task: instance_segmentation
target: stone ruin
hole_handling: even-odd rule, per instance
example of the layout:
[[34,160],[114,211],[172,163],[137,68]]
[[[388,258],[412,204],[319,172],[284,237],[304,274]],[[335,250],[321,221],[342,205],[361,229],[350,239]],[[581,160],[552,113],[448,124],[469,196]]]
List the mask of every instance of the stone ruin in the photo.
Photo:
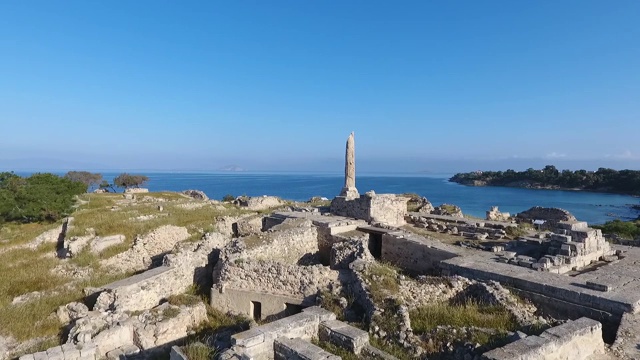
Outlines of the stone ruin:
[[493,221],[509,221],[510,217],[511,217],[510,213],[506,212],[500,212],[498,208],[498,206],[492,206],[490,210],[486,212],[486,220]]
[[516,216],[521,221],[530,221],[540,223],[546,231],[537,237],[522,236],[516,241],[509,244],[501,259],[504,261],[539,270],[562,274],[572,271],[578,271],[598,261],[604,261],[611,262],[617,260],[616,252],[605,239],[600,229],[590,228],[586,222],[578,221],[568,211],[561,209],[535,207]]
[[[215,338],[215,345],[224,350],[219,359],[340,359],[315,343],[315,338],[367,359],[396,359],[372,345],[387,341],[395,344],[415,358],[425,358],[424,345],[411,328],[410,308],[433,303],[473,299],[503,306],[524,326],[544,325],[546,330],[537,335],[510,333],[507,344],[480,353],[475,345],[447,345],[453,359],[560,359],[611,358],[611,351],[623,358],[638,358],[640,311],[640,249],[608,245],[600,232],[561,209],[533,208],[514,217],[521,222],[538,223],[542,236],[524,236],[515,241],[504,241],[505,231],[518,225],[496,207],[487,212],[487,220],[463,218],[460,209],[449,206],[434,207],[423,198],[417,212],[407,213],[407,198],[391,194],[377,195],[373,191],[360,195],[355,186],[354,134],[347,141],[344,188],[331,204],[331,213],[292,207],[267,214],[263,212],[216,219],[216,231],[195,242],[177,243],[160,265],[98,289],[87,289],[90,306],[74,302],[58,310],[58,315],[70,324],[67,344],[24,357],[20,360],[126,358],[140,352],[164,349],[185,338],[206,316],[203,304],[175,307],[164,300],[185,291],[190,285],[211,283],[210,305],[220,311],[243,315],[263,324],[244,331]],[[391,264],[402,271],[397,274],[400,302],[390,310],[374,300],[371,288],[380,279],[369,275],[379,263]],[[502,241],[506,242],[487,251],[449,244],[432,237],[407,231],[405,219],[415,228],[480,240]],[[141,238],[132,249],[136,271],[149,265],[152,236]],[[264,197],[239,199],[237,205],[260,211],[285,204],[278,198]],[[439,336],[491,330],[441,326]],[[338,310],[329,311],[318,306],[326,298],[338,298]],[[171,349],[171,360],[187,359],[176,345]],[[389,316],[399,325],[397,330],[384,329]],[[369,329],[359,329],[347,323],[364,321]],[[524,304],[514,294],[531,302]]]
[[355,185],[355,152],[354,133],[351,133],[347,141],[345,159],[345,183],[340,195],[334,198],[331,203],[331,213],[336,215],[361,219],[370,222],[388,224],[394,226],[400,226],[405,224],[405,217],[407,210],[407,198],[393,194],[377,194],[372,190],[362,195],[360,195]]

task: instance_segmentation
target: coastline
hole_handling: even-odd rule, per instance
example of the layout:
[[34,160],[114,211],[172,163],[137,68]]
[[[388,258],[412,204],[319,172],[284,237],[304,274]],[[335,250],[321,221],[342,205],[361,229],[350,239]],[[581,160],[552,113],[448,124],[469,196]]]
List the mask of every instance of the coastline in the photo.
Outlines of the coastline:
[[613,194],[630,196],[636,198],[640,198],[639,194],[608,190],[596,189],[597,190],[581,188],[567,188],[554,185],[542,185],[527,183],[524,185],[509,183],[511,184],[504,184],[498,185],[494,184],[490,184],[485,181],[480,180],[464,181],[458,181],[451,179],[447,181],[465,186],[478,187],[495,187],[516,188],[536,190],[553,190],[566,191],[585,192],[605,194]]

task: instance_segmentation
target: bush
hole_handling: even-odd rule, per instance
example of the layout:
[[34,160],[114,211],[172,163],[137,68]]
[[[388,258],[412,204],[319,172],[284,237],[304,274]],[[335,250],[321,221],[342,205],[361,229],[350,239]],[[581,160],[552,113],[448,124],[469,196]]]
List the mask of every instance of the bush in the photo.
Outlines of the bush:
[[138,187],[144,184],[149,180],[147,176],[141,175],[132,175],[127,173],[123,173],[114,178],[113,185],[123,188]]
[[228,194],[226,195],[222,198],[223,203],[224,202],[231,202],[235,200],[235,197],[233,195],[229,194]]
[[70,171],[63,177],[69,180],[76,182],[80,182],[86,185],[86,192],[92,187],[98,186],[102,180],[102,175],[98,173],[92,173],[85,171]]
[[72,180],[48,173],[37,173],[25,178],[16,175],[12,173],[0,173],[0,221],[36,222],[45,221],[51,222],[56,221],[70,213],[74,202],[74,196],[82,194],[87,190],[84,183]]
[[640,235],[640,221],[635,221],[625,222],[617,219],[615,220],[606,222],[604,225],[594,226],[592,227],[601,229],[605,234],[615,234],[624,238],[632,239]]

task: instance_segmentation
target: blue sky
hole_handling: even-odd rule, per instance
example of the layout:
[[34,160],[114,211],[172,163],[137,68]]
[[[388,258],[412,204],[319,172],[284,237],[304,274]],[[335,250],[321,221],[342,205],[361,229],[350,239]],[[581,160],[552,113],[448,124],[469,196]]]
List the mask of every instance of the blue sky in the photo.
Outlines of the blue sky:
[[212,170],[231,163],[250,170],[342,170],[343,145],[349,132],[355,131],[359,169],[375,171],[421,171],[448,172],[477,169],[528,168],[552,163],[562,168],[596,168],[600,166],[640,169],[640,2],[636,0],[596,1],[268,1],[23,1],[0,1],[0,169],[111,169]]

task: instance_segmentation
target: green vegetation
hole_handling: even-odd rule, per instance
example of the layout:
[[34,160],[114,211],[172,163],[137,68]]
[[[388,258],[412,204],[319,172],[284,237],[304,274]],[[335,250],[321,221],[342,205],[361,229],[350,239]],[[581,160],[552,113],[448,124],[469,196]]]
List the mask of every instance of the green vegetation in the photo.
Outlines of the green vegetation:
[[483,171],[455,174],[450,181],[468,185],[511,186],[533,188],[552,188],[573,189],[640,195],[640,171],[632,170],[617,170],[605,168],[600,168],[596,171],[576,170],[578,171],[565,170],[559,171],[554,165],[547,165],[541,170],[529,169],[525,171],[517,172],[511,169],[504,171]]
[[315,345],[321,348],[326,351],[338,356],[339,356],[344,360],[357,360],[361,359],[360,357],[346,349],[335,345],[329,342],[320,340],[314,337],[311,342]]
[[222,199],[223,202],[231,202],[235,200],[235,197],[234,196],[230,194],[226,194]]
[[614,234],[627,239],[633,239],[640,236],[640,218],[639,220],[624,222],[626,221],[617,220],[609,221],[602,225],[593,225],[594,229],[595,228],[601,229],[603,233],[608,234]]
[[8,172],[0,173],[0,224],[7,222],[18,222],[22,223],[39,222],[54,222],[68,215],[72,210],[74,203],[74,197],[86,191],[86,185],[80,182],[73,181],[50,173],[37,173],[25,178]]
[[[225,205],[224,209],[212,206],[194,207],[184,206],[193,203],[190,199],[178,193],[146,193],[136,202],[125,201],[120,194],[85,194],[86,184],[76,181],[78,187],[78,205],[73,213],[75,221],[66,236],[85,236],[88,228],[92,228],[97,236],[121,234],[126,236],[126,243],[108,248],[99,254],[93,254],[86,249],[68,261],[63,262],[50,255],[56,251],[56,243],[44,243],[34,249],[26,245],[39,235],[61,225],[61,220],[54,222],[9,222],[0,227],[0,336],[11,336],[20,342],[35,338],[43,339],[32,348],[38,351],[57,344],[62,330],[61,325],[55,316],[50,316],[60,306],[73,301],[81,301],[85,296],[82,289],[89,287],[98,287],[128,277],[131,273],[110,274],[100,266],[100,260],[105,259],[128,249],[136,236],[145,234],[163,225],[185,226],[194,237],[200,238],[204,232],[213,228],[216,217],[223,215],[236,215],[245,212],[232,205]],[[204,335],[224,328],[245,329],[248,320],[223,314],[208,306],[208,322],[200,329]],[[186,294],[168,298],[169,303],[176,305],[189,305],[201,301],[197,289],[192,289]],[[26,180],[9,173],[2,173],[3,185],[22,185]],[[13,298],[33,292],[40,292],[22,304],[11,305]],[[74,279],[59,267],[77,270],[88,275]],[[67,179],[49,174],[45,177],[53,182],[72,183]],[[146,220],[135,219],[143,215],[154,215]],[[157,205],[162,203],[163,211],[158,210]]]
[[102,175],[98,173],[92,173],[85,171],[70,171],[63,177],[69,180],[75,182],[80,182],[86,185],[86,192],[92,187],[97,186],[101,183],[102,179]]
[[147,176],[141,175],[132,175],[127,173],[123,173],[114,178],[113,183],[115,186],[123,188],[138,187],[145,184],[149,180]]
[[[487,345],[492,347],[504,345],[508,332],[520,329],[516,320],[504,307],[492,305],[481,304],[471,301],[461,304],[436,303],[420,307],[409,312],[412,328],[416,335],[425,335],[424,345],[429,354],[442,354],[445,349],[445,343],[458,342],[479,344],[483,346]],[[466,331],[458,331],[453,334],[448,328],[437,328],[441,326],[449,326],[457,328],[467,328]]]
[[374,302],[380,303],[387,298],[398,293],[399,289],[398,273],[399,269],[389,264],[379,263],[374,263],[368,270],[365,276],[366,276],[369,284],[369,290]]
[[217,353],[217,350],[210,347],[200,342],[196,341],[197,342],[191,342],[186,345],[182,347],[182,350],[189,360],[209,360],[214,359]]
[[510,226],[506,227],[505,231],[507,235],[513,239],[515,239],[522,236],[527,235],[529,231],[533,229],[533,225],[526,223],[520,223],[516,226]]
[[512,314],[507,311],[504,307],[499,306],[479,304],[471,301],[464,304],[458,305],[453,305],[445,303],[432,304],[420,307],[411,311],[410,315],[412,327],[415,333],[420,334],[427,333],[439,326],[445,325],[459,327],[468,327],[473,326],[478,327],[495,329],[499,331],[514,331],[518,329],[518,324]]

